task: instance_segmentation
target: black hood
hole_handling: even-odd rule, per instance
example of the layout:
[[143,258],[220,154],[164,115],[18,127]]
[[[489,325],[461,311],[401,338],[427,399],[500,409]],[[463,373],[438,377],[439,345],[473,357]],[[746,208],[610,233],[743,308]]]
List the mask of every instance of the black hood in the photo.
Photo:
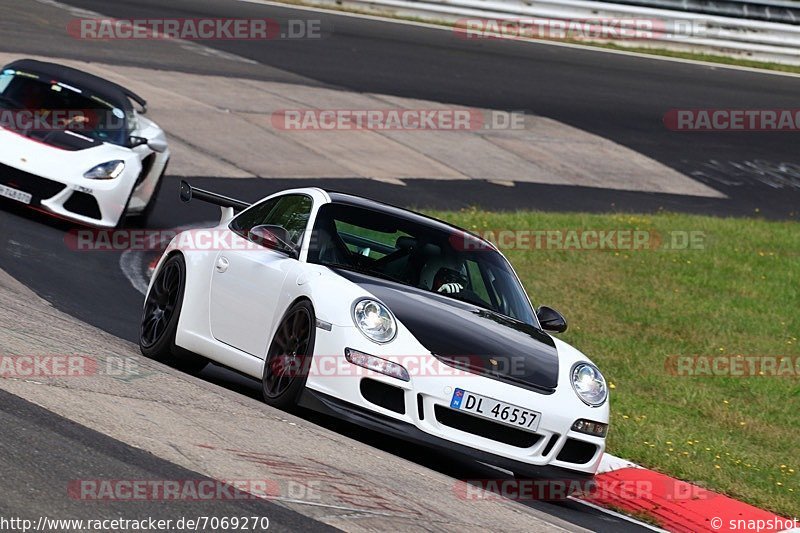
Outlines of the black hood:
[[358,273],[341,269],[333,269],[340,275],[360,286],[386,304],[399,321],[403,323],[421,344],[444,363],[489,377],[545,393],[552,393],[557,386],[559,365],[557,352],[552,337],[536,327],[443,295]]

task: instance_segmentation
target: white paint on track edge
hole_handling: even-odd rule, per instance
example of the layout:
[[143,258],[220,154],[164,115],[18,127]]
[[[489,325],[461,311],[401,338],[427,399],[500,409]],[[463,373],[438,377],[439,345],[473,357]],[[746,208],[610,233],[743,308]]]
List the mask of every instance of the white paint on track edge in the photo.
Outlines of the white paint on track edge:
[[[121,254],[119,262],[120,268],[123,274],[137,292],[146,295],[150,280],[146,278],[144,273],[148,266],[146,263],[147,252],[139,250],[126,250]],[[194,229],[214,227],[217,223],[215,220],[210,222],[205,222],[195,223],[177,227],[172,229],[176,234],[183,231]],[[157,244],[166,247],[168,243],[164,242],[165,237],[163,235]]]

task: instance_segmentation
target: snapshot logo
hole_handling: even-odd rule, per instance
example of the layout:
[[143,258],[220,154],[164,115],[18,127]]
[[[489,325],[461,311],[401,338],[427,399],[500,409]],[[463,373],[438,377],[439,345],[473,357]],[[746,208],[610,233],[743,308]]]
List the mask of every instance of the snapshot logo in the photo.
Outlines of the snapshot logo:
[[266,479],[219,480],[207,479],[185,479],[181,480],[145,479],[79,479],[69,481],[67,488],[68,495],[71,499],[85,501],[194,501],[237,500],[260,500],[280,497],[280,487],[277,481]]
[[667,129],[680,132],[691,131],[744,132],[763,132],[786,131],[793,132],[800,131],[800,109],[671,109],[663,116],[663,123]]
[[[617,228],[601,229],[534,229],[530,230],[494,229],[483,230],[473,233],[456,233],[451,236],[450,243],[455,249],[465,251],[493,250],[560,251],[611,251],[704,250],[706,246],[706,235],[704,231],[696,230],[674,230],[667,232],[648,230]],[[492,245],[487,245],[486,240]]]
[[323,31],[322,19],[290,19],[283,26],[276,20],[263,18],[251,19],[214,18],[132,19],[96,18],[72,19],[67,26],[68,34],[77,39],[95,41],[122,40],[167,40],[172,39],[189,40],[267,40],[290,39],[320,39],[331,31],[327,28]]
[[525,128],[525,113],[521,111],[484,111],[473,109],[456,108],[434,109],[413,109],[397,108],[395,109],[285,109],[274,112],[271,117],[272,127],[282,131],[465,131],[488,130],[521,130]]
[[603,479],[580,480],[516,479],[484,479],[459,481],[454,484],[453,491],[458,498],[464,500],[495,501],[503,499],[518,501],[545,501],[562,500],[571,495],[593,500],[623,499],[632,500],[653,500],[654,494],[675,501],[706,499],[709,493],[700,488],[687,483],[671,479],[658,482],[647,480],[625,480]]
[[669,375],[687,377],[777,377],[800,378],[800,356],[772,355],[739,355],[671,355],[665,359],[665,370]]
[[70,354],[31,354],[29,355],[0,355],[0,377],[21,379],[40,378],[87,377],[102,375],[114,377],[129,377],[141,375],[138,363],[135,358],[110,356],[102,358]]

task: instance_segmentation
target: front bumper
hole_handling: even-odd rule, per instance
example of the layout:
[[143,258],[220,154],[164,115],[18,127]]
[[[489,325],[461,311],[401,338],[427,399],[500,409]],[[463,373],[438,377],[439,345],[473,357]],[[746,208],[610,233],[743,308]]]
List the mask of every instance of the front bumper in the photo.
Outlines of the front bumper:
[[[567,372],[563,372],[556,391],[551,394],[540,393],[486,377],[444,367],[430,354],[412,357],[417,369],[407,366],[412,378],[407,382],[364,369],[354,372],[343,356],[325,354],[342,354],[347,347],[379,357],[403,361],[401,354],[419,353],[414,346],[399,339],[387,345],[378,345],[370,342],[353,327],[333,326],[330,331],[318,328],[316,334],[314,364],[306,382],[307,392],[304,400],[307,406],[401,438],[461,453],[498,466],[534,476],[547,476],[548,471],[560,478],[592,476],[597,470],[605,448],[605,439],[572,431],[572,424],[580,418],[608,424],[608,404],[596,409],[588,406],[578,399],[568,382]],[[449,407],[456,388],[542,413],[536,431],[526,431]],[[572,363],[563,360],[567,370]],[[330,366],[321,362],[335,360]]]
[[424,432],[409,423],[399,421],[353,405],[330,396],[306,388],[300,398],[299,405],[367,428],[423,446],[445,452],[458,454],[520,474],[538,479],[569,483],[574,481],[583,482],[593,479],[593,474],[550,465],[534,465],[453,442]]
[[116,226],[124,210],[130,194],[129,180],[121,178],[113,180],[84,180],[86,184],[77,184],[70,180],[53,180],[0,163],[0,184],[31,194],[33,198],[28,207],[70,220],[93,226],[111,228]]

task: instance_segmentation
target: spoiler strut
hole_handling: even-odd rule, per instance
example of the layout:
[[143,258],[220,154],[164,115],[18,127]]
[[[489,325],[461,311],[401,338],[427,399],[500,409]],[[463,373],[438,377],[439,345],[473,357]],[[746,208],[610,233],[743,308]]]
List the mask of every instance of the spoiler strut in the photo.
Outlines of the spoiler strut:
[[251,206],[251,204],[246,202],[205,190],[193,187],[185,180],[181,180],[180,185],[180,200],[187,203],[195,198],[202,201],[217,205],[224,208],[230,208],[236,211],[241,211]]

